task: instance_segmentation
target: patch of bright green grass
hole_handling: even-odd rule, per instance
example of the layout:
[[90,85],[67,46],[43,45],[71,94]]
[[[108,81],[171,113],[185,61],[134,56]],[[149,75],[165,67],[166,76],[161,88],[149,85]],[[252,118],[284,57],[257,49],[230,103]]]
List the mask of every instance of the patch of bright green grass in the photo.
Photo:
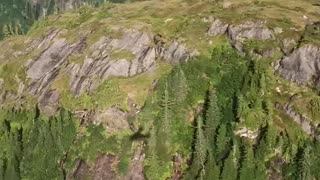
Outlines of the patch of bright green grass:
[[78,96],[73,95],[70,91],[69,86],[69,79],[67,74],[62,72],[55,81],[52,86],[53,89],[57,89],[61,94],[61,103],[63,107],[69,110],[86,109],[104,109],[117,104],[124,110],[128,110],[127,100],[129,98],[133,99],[136,104],[143,105],[148,95],[153,81],[159,78],[170,71],[171,67],[169,64],[163,63],[159,63],[158,68],[153,72],[148,72],[138,75],[134,77],[126,78],[112,78],[104,82],[91,94],[82,94]]
[[112,60],[116,60],[125,59],[129,61],[133,60],[135,57],[135,56],[132,52],[128,50],[120,49],[121,50],[114,49],[111,53],[111,58]]

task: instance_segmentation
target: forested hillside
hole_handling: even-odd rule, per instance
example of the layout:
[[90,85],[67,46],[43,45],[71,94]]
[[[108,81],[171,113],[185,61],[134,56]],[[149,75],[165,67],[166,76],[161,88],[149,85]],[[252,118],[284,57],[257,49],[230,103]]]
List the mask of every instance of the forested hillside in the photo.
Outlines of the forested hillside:
[[175,0],[114,3],[103,1],[58,1],[17,0],[0,2],[0,26],[3,30],[0,50],[0,180],[39,179],[152,180],[217,180],[245,180],[286,179],[311,180],[320,179],[320,90],[320,3],[315,0],[300,1],[295,0],[281,1],[264,0],[256,1],[247,0],[209,1]]
[[59,0],[47,0],[43,1],[39,0],[1,0],[0,5],[0,37],[14,35],[25,34],[33,23],[37,20],[53,14],[57,14],[67,10],[71,10],[80,8],[82,6],[94,6],[96,7],[103,3],[111,2],[118,3],[123,3],[127,0],[113,0],[109,1],[105,0],[69,0],[65,1]]

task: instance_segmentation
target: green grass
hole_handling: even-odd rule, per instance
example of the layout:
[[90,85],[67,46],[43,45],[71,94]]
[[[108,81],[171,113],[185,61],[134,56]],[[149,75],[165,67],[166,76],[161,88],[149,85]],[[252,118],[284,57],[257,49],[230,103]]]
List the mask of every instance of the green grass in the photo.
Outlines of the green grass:
[[307,26],[307,28],[305,30],[303,38],[303,43],[310,43],[316,45],[320,47],[320,22],[318,23],[313,25]]
[[82,127],[78,132],[78,140],[71,146],[66,165],[67,170],[72,170],[75,160],[80,158],[86,161],[89,166],[93,167],[97,157],[102,154],[112,154],[116,156],[121,161],[117,162],[117,167],[116,171],[119,171],[120,174],[125,174],[128,168],[128,164],[132,153],[132,142],[130,139],[130,132],[119,132],[115,135],[111,135],[106,133],[105,129],[101,126],[91,125],[87,127]]
[[267,40],[263,41],[259,40],[248,40],[244,42],[244,47],[245,51],[248,51],[253,50],[258,53],[261,54],[265,51],[274,49],[275,47],[279,47],[279,45],[277,41],[275,40]]
[[275,126],[276,127],[280,130],[278,131],[283,131],[287,132],[290,139],[291,140],[296,143],[300,142],[301,141],[307,140],[309,137],[306,133],[302,131],[301,127],[296,123],[286,114],[282,111],[277,110],[274,117],[273,122]]
[[116,49],[112,50],[112,51],[110,55],[112,60],[118,60],[125,59],[129,61],[132,61],[135,57],[135,56],[131,51],[122,49]]
[[75,55],[72,55],[68,57],[68,59],[69,63],[73,63],[81,65],[83,65],[84,61],[85,58],[83,54],[77,55],[79,54]]
[[61,105],[65,108],[72,111],[79,109],[98,109],[102,110],[111,106],[117,104],[124,110],[128,110],[129,108],[127,104],[128,97],[129,98],[133,99],[136,104],[143,105],[148,95],[153,81],[168,73],[171,69],[169,64],[163,63],[159,63],[159,65],[155,72],[147,72],[137,76],[129,78],[112,78],[104,82],[91,94],[87,94],[85,93],[78,96],[73,95],[70,91],[68,73],[62,70],[60,75],[57,78],[52,85],[52,89],[57,89],[61,95]]

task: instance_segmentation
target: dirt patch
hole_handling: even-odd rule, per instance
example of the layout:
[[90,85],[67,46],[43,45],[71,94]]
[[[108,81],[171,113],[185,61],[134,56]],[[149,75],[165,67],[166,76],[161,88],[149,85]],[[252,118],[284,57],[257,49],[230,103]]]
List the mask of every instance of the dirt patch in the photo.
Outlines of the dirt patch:
[[145,155],[143,151],[144,145],[142,141],[139,146],[136,149],[133,157],[130,164],[128,174],[125,179],[126,180],[145,180],[144,175],[144,164],[143,164],[145,157]]
[[74,168],[71,174],[69,176],[68,174],[67,180],[84,180],[88,179],[89,171],[90,168],[84,160],[77,160],[75,164]]
[[117,157],[114,155],[109,154],[107,155],[103,155],[98,157],[95,163],[93,176],[93,180],[112,180],[117,179],[117,176],[115,170],[114,172],[114,167],[117,162]]
[[182,165],[184,162],[183,158],[178,154],[175,156],[174,156],[173,160],[174,166],[174,170],[173,175],[171,179],[172,180],[178,180],[182,179],[183,169],[182,170]]

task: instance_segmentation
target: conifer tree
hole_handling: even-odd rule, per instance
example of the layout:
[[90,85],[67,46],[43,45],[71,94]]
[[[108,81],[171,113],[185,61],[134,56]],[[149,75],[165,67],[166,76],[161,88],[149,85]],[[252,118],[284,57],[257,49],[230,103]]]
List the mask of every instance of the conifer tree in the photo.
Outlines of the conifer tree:
[[222,180],[236,180],[237,176],[236,168],[235,163],[235,159],[233,151],[231,151],[226,159],[225,159],[223,168],[222,172],[221,177]]
[[295,160],[295,175],[296,179],[300,180],[311,179],[310,166],[311,163],[309,162],[311,161],[310,156],[310,147],[309,147],[305,145],[299,147],[298,150]]
[[253,155],[253,151],[251,146],[245,146],[244,149],[244,154],[240,163],[241,164],[239,174],[239,180],[244,180],[255,179],[255,172],[254,165],[255,163]]
[[207,156],[207,142],[204,134],[203,127],[203,120],[201,116],[198,116],[197,121],[197,129],[195,143],[195,157],[193,162],[196,163],[199,170],[201,179],[203,179],[205,175],[205,164]]
[[216,145],[215,149],[215,153],[216,163],[221,162],[221,159],[225,156],[226,152],[226,148],[229,141],[229,138],[227,136],[227,132],[226,125],[222,123],[219,127],[217,133],[217,137],[215,145]]
[[216,92],[211,88],[208,93],[207,107],[205,121],[205,131],[207,139],[211,149],[212,151],[214,148],[214,144],[215,134],[216,130],[219,125],[221,120],[220,121],[220,117],[221,119],[219,109],[217,102],[217,99]]
[[172,75],[172,77],[170,85],[172,93],[173,96],[177,104],[179,104],[183,102],[187,96],[188,90],[187,80],[185,76],[184,72],[180,66],[177,66]]
[[171,112],[171,105],[169,93],[168,83],[166,80],[165,85],[165,87],[161,102],[161,122],[163,129],[161,129],[167,133],[169,133],[171,124],[170,120]]
[[208,180],[215,180],[219,179],[220,171],[220,167],[216,165],[214,157],[209,153],[208,158],[206,165],[205,172],[205,178],[203,179]]

